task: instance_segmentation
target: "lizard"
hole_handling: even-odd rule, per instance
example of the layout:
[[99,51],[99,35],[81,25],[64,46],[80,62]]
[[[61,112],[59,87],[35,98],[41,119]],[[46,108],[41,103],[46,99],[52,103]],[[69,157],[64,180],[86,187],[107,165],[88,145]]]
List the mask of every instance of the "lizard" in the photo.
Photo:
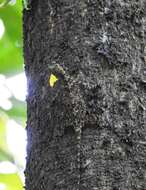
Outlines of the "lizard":
[[77,175],[78,180],[77,184],[78,186],[78,190],[80,189],[81,171],[81,143],[82,129],[84,125],[84,121],[86,116],[86,105],[80,89],[80,82],[78,78],[74,78],[67,73],[63,68],[63,67],[58,64],[53,64],[55,65],[49,65],[49,69],[51,72],[52,73],[58,77],[64,80],[65,84],[69,90],[71,103],[73,108],[73,114],[75,122],[73,123],[74,125],[74,129],[76,137],[77,143],[77,161],[78,177]]

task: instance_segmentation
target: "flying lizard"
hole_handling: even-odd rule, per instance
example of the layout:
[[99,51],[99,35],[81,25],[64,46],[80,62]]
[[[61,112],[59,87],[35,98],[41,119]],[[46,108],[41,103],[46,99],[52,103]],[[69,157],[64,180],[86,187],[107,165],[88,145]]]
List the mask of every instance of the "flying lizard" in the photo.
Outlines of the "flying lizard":
[[74,78],[68,74],[69,73],[65,71],[63,67],[58,64],[53,64],[55,65],[48,66],[49,69],[51,73],[52,73],[58,77],[62,75],[61,79],[64,80],[67,89],[68,88],[69,90],[70,102],[72,106],[73,122],[73,127],[75,132],[77,148],[77,159],[78,177],[77,175],[78,181],[78,190],[80,189],[81,167],[81,143],[82,129],[84,125],[84,121],[86,116],[86,105],[82,96],[81,90],[80,87],[80,82],[78,78]]

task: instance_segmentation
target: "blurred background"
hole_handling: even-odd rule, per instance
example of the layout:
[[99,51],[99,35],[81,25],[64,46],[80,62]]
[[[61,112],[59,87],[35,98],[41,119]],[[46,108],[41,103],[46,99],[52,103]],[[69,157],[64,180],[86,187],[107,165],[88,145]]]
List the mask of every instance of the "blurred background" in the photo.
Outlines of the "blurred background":
[[23,172],[25,167],[26,147],[26,133],[25,129],[26,121],[26,106],[25,102],[26,92],[26,80],[24,72],[23,57],[23,51],[22,28],[22,1],[20,0],[15,1],[15,0],[10,1],[8,4],[2,7],[1,5],[3,4],[5,0],[0,0],[0,190],[23,190],[24,182],[24,177]]

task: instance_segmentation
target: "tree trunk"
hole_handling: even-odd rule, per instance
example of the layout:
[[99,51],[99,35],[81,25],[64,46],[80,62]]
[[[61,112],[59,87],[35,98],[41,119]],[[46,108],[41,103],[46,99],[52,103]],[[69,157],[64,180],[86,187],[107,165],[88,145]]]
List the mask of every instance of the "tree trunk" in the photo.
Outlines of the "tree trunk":
[[[28,138],[27,153],[27,162],[25,174],[26,178],[26,190],[146,190],[146,50],[145,46],[146,18],[146,4],[145,0],[44,0],[30,0],[30,10],[24,10],[24,51],[25,67],[28,83],[28,89],[27,104],[28,108],[27,131]],[[52,73],[59,79],[51,86],[49,80]]]

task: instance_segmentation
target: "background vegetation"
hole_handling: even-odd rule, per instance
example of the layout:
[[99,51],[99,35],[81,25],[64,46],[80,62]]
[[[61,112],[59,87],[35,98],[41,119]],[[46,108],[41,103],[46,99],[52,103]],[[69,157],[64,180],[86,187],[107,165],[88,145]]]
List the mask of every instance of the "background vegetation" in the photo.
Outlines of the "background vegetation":
[[[23,173],[25,165],[25,158],[26,136],[25,130],[26,116],[25,96],[26,92],[26,81],[25,76],[23,70],[23,61],[22,50],[23,46],[22,41],[22,1],[12,1],[10,5],[10,2],[7,6],[0,8],[0,190],[22,190],[23,188],[24,177]],[[4,1],[0,0],[0,4]]]

